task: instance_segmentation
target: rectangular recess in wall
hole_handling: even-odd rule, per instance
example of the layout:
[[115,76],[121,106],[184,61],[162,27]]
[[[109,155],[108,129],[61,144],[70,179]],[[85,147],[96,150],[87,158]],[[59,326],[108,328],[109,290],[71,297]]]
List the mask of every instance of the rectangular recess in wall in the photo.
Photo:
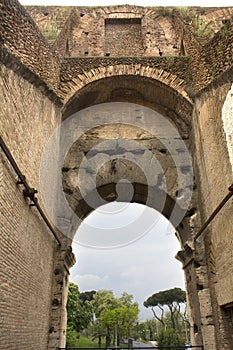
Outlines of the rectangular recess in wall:
[[141,18],[109,18],[105,20],[105,55],[114,57],[119,56],[138,56],[143,55],[144,51],[143,49],[141,29]]

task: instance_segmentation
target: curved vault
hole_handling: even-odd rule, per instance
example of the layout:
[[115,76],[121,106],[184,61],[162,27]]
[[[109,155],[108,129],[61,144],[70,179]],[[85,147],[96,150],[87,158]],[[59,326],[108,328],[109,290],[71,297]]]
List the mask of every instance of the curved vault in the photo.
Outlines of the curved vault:
[[[190,233],[189,218],[195,211],[194,202],[186,196],[193,190],[192,165],[184,162],[182,157],[187,151],[186,145],[174,124],[174,120],[170,122],[156,111],[138,104],[122,102],[114,102],[95,105],[84,109],[66,119],[64,123],[72,119],[75,125],[69,127],[69,135],[77,132],[75,126],[86,125],[86,128],[72,144],[65,157],[62,169],[62,184],[66,200],[73,213],[66,216],[64,206],[61,208],[59,217],[69,221],[69,236],[73,237],[81,220],[87,216],[91,211],[107,202],[115,200],[129,202],[135,202],[147,205],[157,210],[167,218],[179,232],[179,237],[182,244],[189,238]],[[187,136],[187,129],[181,129],[181,122],[179,125],[181,132]],[[61,136],[65,141],[67,136],[65,133]],[[128,111],[130,118],[126,119]],[[186,178],[190,179],[186,184]]]
[[69,97],[63,109],[63,120],[78,111],[93,105],[109,102],[129,102],[145,106],[159,112],[175,124],[183,138],[188,138],[191,125],[190,119],[192,112],[192,101],[188,96],[183,86],[177,85],[177,86],[165,79],[162,81],[154,78],[137,75],[114,75],[116,76],[107,77],[97,80],[89,81],[85,84],[79,85],[73,82]]

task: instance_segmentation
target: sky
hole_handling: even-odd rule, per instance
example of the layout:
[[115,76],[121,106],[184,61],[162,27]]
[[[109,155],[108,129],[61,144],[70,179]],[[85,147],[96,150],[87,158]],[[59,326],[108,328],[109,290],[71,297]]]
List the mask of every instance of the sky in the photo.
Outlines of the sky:
[[[88,216],[80,227],[74,239],[73,248],[75,254],[77,258],[77,262],[71,270],[70,280],[79,286],[80,291],[105,289],[113,291],[116,297],[119,297],[124,291],[134,296],[134,300],[139,303],[140,311],[139,319],[142,321],[153,317],[151,310],[144,307],[143,302],[151,295],[161,290],[169,289],[175,287],[180,287],[184,290],[184,281],[181,263],[175,259],[175,255],[180,248],[179,242],[174,233],[174,229],[167,219],[153,209],[134,203],[118,203],[114,202],[99,208],[94,212]],[[120,236],[124,228],[127,228],[126,232],[124,237]]]
[[118,5],[129,4],[127,5],[150,6],[198,6],[213,7],[218,6],[222,7],[227,6],[232,6],[232,0],[221,0],[223,1],[215,0],[205,0],[205,2],[202,0],[181,0],[177,1],[173,0],[163,0],[158,1],[154,0],[88,0],[88,2],[85,0],[65,0],[67,1],[61,0],[20,0],[21,5],[44,5],[48,6],[51,5],[64,6],[62,5],[69,6],[101,6]]

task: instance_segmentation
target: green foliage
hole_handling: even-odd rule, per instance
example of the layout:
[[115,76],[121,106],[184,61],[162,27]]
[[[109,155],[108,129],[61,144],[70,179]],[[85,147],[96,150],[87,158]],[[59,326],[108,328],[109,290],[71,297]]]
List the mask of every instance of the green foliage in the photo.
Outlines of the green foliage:
[[198,13],[194,8],[188,7],[178,7],[180,15],[182,16],[187,25],[189,25],[190,29],[195,36],[209,40],[214,35],[216,30],[218,29],[218,25],[216,21],[212,21],[207,23],[201,15],[202,13],[199,11]]
[[93,341],[89,338],[83,335],[80,335],[80,336],[77,343],[76,347],[81,348],[97,348],[98,346],[97,342],[95,341]]
[[171,305],[174,303],[184,303],[186,300],[186,292],[184,291],[180,288],[175,288],[167,290],[158,292],[149,297],[144,303],[144,305],[145,307],[162,305]]
[[81,302],[79,298],[80,294],[78,287],[78,286],[73,283],[69,283],[68,297],[67,302],[67,307],[66,305],[67,311],[67,325],[77,332],[79,332],[82,327],[81,314]]
[[87,291],[80,293],[80,299],[82,303],[82,305],[86,305],[85,304],[88,300],[90,303],[93,299],[96,292],[97,291],[91,290],[93,291]]
[[112,309],[116,307],[117,307],[117,301],[112,291],[106,290],[100,290],[98,291],[97,291],[93,298],[92,305],[93,305],[93,309],[96,317],[98,318],[105,309]]
[[112,291],[104,290],[99,290],[93,297],[92,303],[96,321],[91,325],[92,330],[92,334],[96,339],[98,336],[99,342],[99,347],[101,342],[101,337],[105,337],[106,345],[104,346],[109,347],[112,341],[117,338],[117,342],[119,343],[119,339],[125,336],[128,337],[130,336],[130,332],[133,326],[137,319],[139,312],[138,303],[133,302],[133,295],[124,292],[120,298],[115,297]]
[[78,347],[78,341],[79,336],[77,331],[75,331],[71,325],[67,325],[66,334],[66,347]]
[[158,346],[184,346],[185,344],[185,343],[184,339],[181,338],[173,328],[169,327],[167,328],[162,328],[159,333],[157,338],[157,342]]
[[54,21],[49,20],[49,21],[46,22],[42,29],[42,33],[48,41],[49,40],[55,40],[57,37],[59,33],[59,29],[57,23]]
[[75,331],[79,332],[83,329],[86,328],[92,319],[93,315],[92,306],[91,301],[95,292],[94,291],[90,292],[80,293],[77,285],[73,283],[69,283],[68,297],[67,304],[66,309],[67,307],[67,322],[68,326],[72,327]]
[[200,36],[207,36],[211,37],[213,34],[214,33],[211,27],[210,26],[210,22],[208,23],[205,22],[202,17],[198,16],[196,16],[193,20],[192,22],[193,30],[192,30],[195,35]]
[[221,29],[220,28],[220,33],[223,38],[225,38],[227,36],[229,29],[228,31],[228,26],[225,24],[224,23]]
[[[179,288],[174,288],[167,290],[158,292],[149,297],[144,303],[144,307],[151,307],[153,313],[155,318],[160,322],[160,329],[173,329],[175,333],[180,336],[185,333],[187,337],[187,331],[183,331],[187,328],[188,322],[185,313],[183,314],[181,311],[181,304],[186,304],[186,292]],[[166,309],[163,307],[167,307],[170,311],[165,314]]]

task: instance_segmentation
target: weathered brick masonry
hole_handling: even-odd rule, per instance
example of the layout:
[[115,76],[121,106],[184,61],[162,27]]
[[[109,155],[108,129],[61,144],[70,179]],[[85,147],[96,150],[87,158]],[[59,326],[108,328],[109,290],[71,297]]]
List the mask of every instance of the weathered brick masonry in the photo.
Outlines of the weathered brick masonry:
[[[186,215],[176,230],[181,243],[181,249],[177,256],[183,262],[189,303],[192,343],[204,346],[205,350],[233,349],[232,327],[233,301],[233,231],[232,198],[227,203],[200,237],[195,241],[195,234],[227,193],[232,181],[232,126],[233,122],[231,88],[233,77],[232,63],[233,59],[233,8],[148,8],[135,6],[87,7],[23,7],[15,0],[3,0],[0,5],[1,13],[0,57],[1,61],[1,99],[0,134],[31,188],[38,190],[36,197],[45,212],[40,186],[40,163],[44,147],[56,128],[70,115],[87,107],[97,108],[103,102],[130,102],[138,105],[139,110],[147,107],[169,120],[178,130],[192,156],[195,179],[193,195]],[[59,238],[60,244],[55,240],[52,233],[31,201],[23,195],[23,184],[17,184],[18,177],[1,148],[0,158],[0,347],[7,350],[52,349],[65,345],[66,314],[65,310],[69,269],[75,261],[71,247],[71,242],[51,223]],[[63,178],[63,189],[70,207],[83,218],[92,210],[82,197],[77,182],[77,175],[80,162],[93,145],[102,140],[127,138],[137,141],[155,154],[165,173],[168,194],[162,212],[168,219],[177,197],[177,176],[172,155],[165,151],[160,141],[148,132],[122,123],[117,129],[112,125],[102,125],[90,131],[73,144],[66,157]],[[116,184],[122,176],[127,176],[134,185],[136,202],[146,203],[147,183],[140,169],[126,162],[127,167],[116,166],[113,173],[111,162],[100,169],[96,185],[104,199],[112,200],[116,199]],[[48,160],[49,172],[46,187],[51,196],[48,200],[54,218],[63,220],[72,236],[75,232],[72,220],[61,213],[60,201],[56,194],[58,172],[54,159],[59,150],[60,139],[58,134],[53,152]],[[92,113],[86,112],[87,120],[93,126]],[[151,197],[151,206],[156,207],[157,201]],[[155,189],[162,193],[158,183]]]

